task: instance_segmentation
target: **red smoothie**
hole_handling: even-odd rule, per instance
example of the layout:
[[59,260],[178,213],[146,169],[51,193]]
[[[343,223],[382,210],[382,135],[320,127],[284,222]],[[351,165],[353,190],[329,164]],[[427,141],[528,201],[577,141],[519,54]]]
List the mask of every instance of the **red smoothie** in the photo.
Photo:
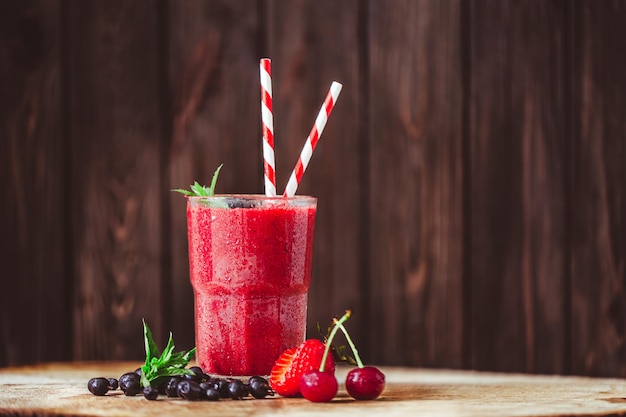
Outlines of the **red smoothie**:
[[195,326],[198,364],[208,373],[223,375],[268,375],[275,361],[283,350],[300,345],[305,337],[307,297],[310,280],[316,199],[311,197],[271,198],[249,195],[248,196],[188,197],[187,211],[190,269],[190,277],[195,296]]

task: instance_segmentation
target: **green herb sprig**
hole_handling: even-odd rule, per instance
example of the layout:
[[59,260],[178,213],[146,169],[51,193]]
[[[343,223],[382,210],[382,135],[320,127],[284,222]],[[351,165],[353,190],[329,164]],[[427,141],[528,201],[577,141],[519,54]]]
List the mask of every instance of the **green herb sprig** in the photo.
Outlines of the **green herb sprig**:
[[217,181],[218,176],[223,164],[220,164],[213,174],[212,181],[210,187],[203,186],[196,181],[190,186],[190,190],[180,189],[171,190],[189,196],[213,196],[215,192],[214,192]]
[[147,387],[151,385],[157,385],[163,378],[187,374],[192,376],[193,372],[186,367],[195,353],[196,347],[186,352],[183,351],[174,353],[174,345],[172,333],[170,331],[168,343],[161,354],[156,344],[153,339],[152,334],[144,319],[143,324],[146,359],[145,364],[141,367],[142,373],[140,382],[142,387]]

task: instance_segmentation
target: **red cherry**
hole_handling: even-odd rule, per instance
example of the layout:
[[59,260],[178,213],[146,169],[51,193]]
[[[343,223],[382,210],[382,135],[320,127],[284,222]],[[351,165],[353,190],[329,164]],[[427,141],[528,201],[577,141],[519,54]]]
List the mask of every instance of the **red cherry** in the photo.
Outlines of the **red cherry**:
[[303,374],[300,384],[300,391],[303,397],[313,402],[329,402],[335,397],[338,391],[338,385],[337,380],[333,374],[328,372],[324,372],[317,370],[312,370]]
[[375,367],[370,366],[366,366],[361,368],[355,368],[348,373],[346,380],[346,390],[348,391],[349,395],[358,400],[371,400],[377,398],[383,391],[385,384],[385,376],[380,370]]

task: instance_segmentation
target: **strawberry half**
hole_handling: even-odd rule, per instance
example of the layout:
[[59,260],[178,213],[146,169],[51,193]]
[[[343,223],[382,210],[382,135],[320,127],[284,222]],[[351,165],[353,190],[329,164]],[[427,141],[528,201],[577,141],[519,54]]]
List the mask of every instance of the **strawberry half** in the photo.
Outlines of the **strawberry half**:
[[[288,349],[281,354],[272,369],[269,382],[272,389],[280,395],[287,397],[300,396],[300,382],[304,373],[312,370],[316,370],[320,368],[325,346],[320,340],[314,339],[307,339],[299,347]],[[332,355],[328,355],[326,360],[325,371],[334,375],[335,365]]]

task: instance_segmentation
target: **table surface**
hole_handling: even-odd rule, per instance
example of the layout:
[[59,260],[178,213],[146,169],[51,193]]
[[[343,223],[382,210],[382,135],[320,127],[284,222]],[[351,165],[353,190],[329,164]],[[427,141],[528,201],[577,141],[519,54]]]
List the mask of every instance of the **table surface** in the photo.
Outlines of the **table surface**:
[[260,400],[249,398],[241,401],[223,400],[216,402],[193,402],[162,397],[156,401],[149,401],[140,396],[126,397],[118,390],[103,397],[92,396],[86,388],[87,380],[95,376],[116,377],[141,365],[135,362],[119,363],[58,363],[0,369],[0,415],[57,416],[131,416],[135,417],[167,415],[186,416],[302,416],[356,416],[360,415],[409,416],[577,416],[626,415],[626,380],[555,376],[542,376],[401,368],[381,368],[386,375],[387,385],[381,397],[374,401],[356,401],[347,396],[342,381],[350,367],[339,367],[337,371],[340,388],[338,396],[331,403],[313,403],[301,398],[283,398],[278,396]]

